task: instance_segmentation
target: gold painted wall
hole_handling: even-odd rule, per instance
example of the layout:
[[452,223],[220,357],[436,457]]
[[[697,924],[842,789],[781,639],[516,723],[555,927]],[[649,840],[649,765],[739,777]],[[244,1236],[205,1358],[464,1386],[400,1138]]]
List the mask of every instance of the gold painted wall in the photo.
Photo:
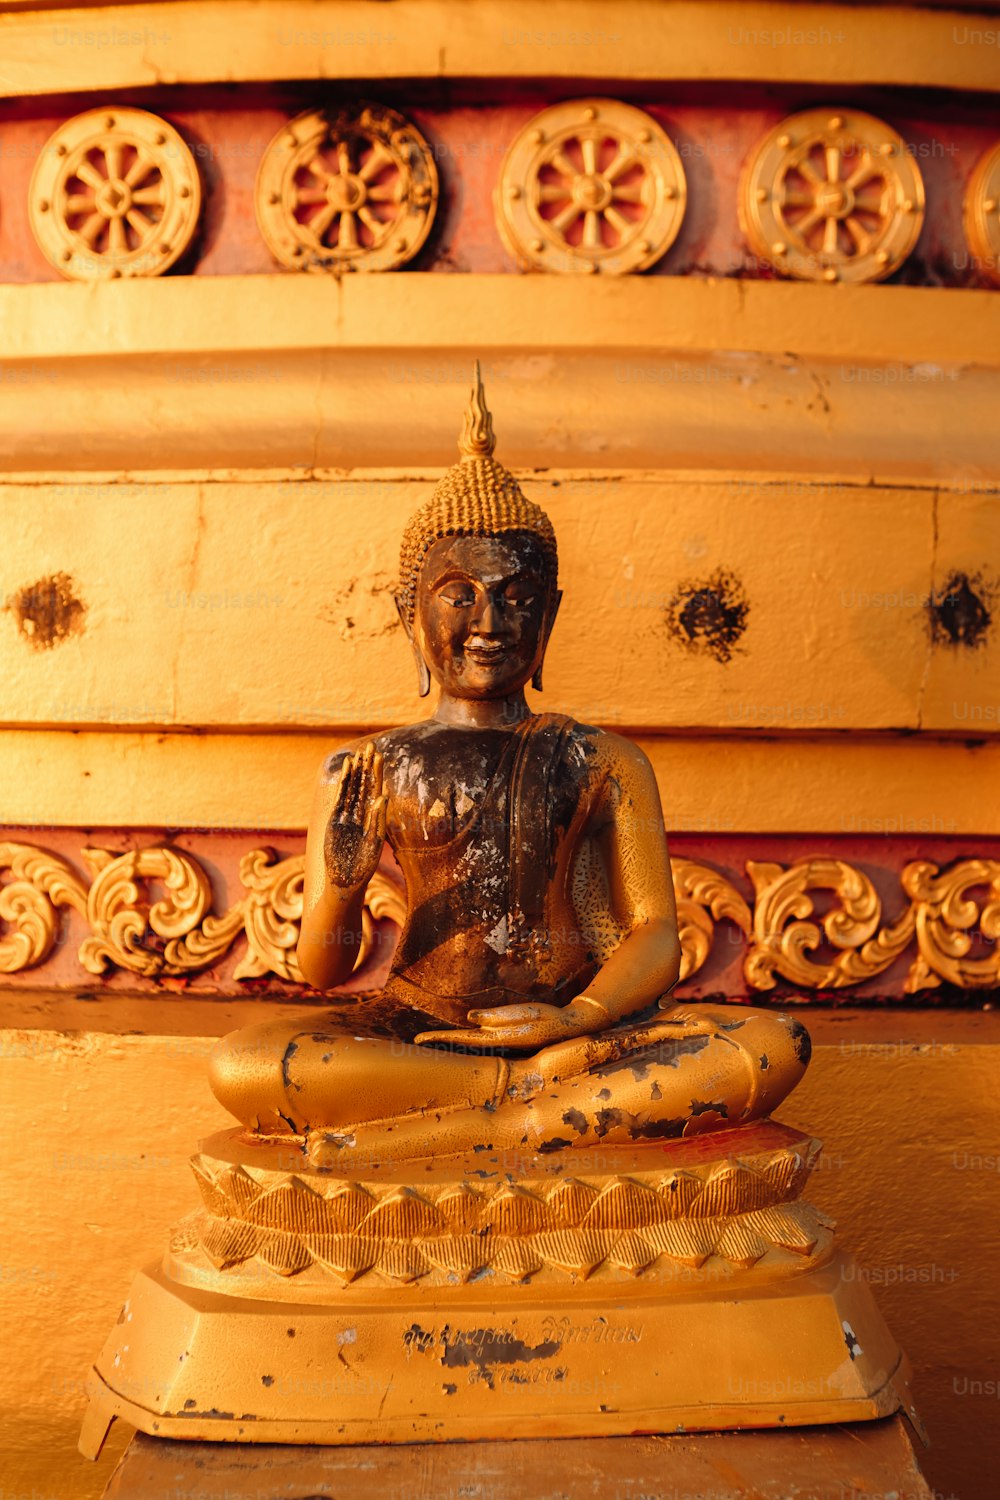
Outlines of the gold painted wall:
[[[1000,555],[1000,510],[993,497],[949,488],[798,480],[802,495],[792,500],[780,476],[751,488],[745,476],[549,472],[523,481],[557,527],[565,599],[547,663],[547,695],[580,718],[648,733],[777,729],[786,732],[915,730],[952,736],[1000,727],[970,715],[996,698],[1000,649],[991,637],[965,650],[932,636],[926,604],[955,573],[970,574]],[[2,563],[8,667],[3,713],[7,725],[197,726],[208,729],[330,728],[403,722],[419,708],[392,598],[400,537],[407,515],[430,494],[430,483],[377,478],[260,481],[247,474],[243,482],[170,480],[133,485],[4,485],[5,547]],[[731,638],[690,637],[680,617],[688,594],[712,586],[739,614]],[[66,577],[65,636],[46,642],[37,600],[50,576]],[[503,386],[493,399],[503,452]]]

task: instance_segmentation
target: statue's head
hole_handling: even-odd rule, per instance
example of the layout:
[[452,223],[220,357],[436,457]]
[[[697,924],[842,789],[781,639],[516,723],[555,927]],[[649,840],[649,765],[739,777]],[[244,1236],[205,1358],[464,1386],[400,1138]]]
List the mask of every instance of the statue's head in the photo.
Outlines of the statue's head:
[[431,676],[453,696],[480,699],[504,698],[520,691],[530,680],[540,687],[542,662],[558,604],[556,538],[548,515],[524,496],[513,476],[493,458],[495,439],[477,364],[472,395],[459,445],[462,460],[447,471],[430,498],[410,519],[402,540],[397,607],[418,661],[421,694],[428,692]]

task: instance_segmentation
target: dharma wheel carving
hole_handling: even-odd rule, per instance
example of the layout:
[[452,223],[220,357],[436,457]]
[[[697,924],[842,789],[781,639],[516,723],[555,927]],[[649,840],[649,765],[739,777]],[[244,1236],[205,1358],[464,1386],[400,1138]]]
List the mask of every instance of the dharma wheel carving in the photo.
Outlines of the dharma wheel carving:
[[964,201],[964,227],[966,239],[977,269],[1000,285],[1000,142],[980,159],[970,179]]
[[512,142],[505,158],[495,196],[496,222],[506,248],[524,268],[566,272],[621,274],[643,270],[662,257],[679,233],[686,202],[686,182],[679,154],[661,127],[644,111],[611,99],[583,99],[562,102],[537,114]]
[[159,275],[175,264],[188,248],[196,231],[201,202],[201,186],[194,157],[176,130],[163,119],[134,107],[90,110],[64,123],[50,138],[39,157],[29,189],[29,217],[32,230],[43,253],[61,274],[71,279],[86,280]]
[[787,118],[764,137],[748,158],[740,183],[739,206],[741,224],[751,250],[782,273],[801,279],[858,283],[882,280],[897,270],[915,246],[924,220],[924,187],[919,171],[902,138],[885,123],[859,111],[816,109]]
[[306,270],[385,270],[404,265],[420,251],[431,229],[439,196],[438,174],[430,147],[418,130],[396,111],[374,104],[354,105],[342,109],[306,111],[283,126],[266,149],[256,180],[255,203],[258,225],[273,255],[283,267]]

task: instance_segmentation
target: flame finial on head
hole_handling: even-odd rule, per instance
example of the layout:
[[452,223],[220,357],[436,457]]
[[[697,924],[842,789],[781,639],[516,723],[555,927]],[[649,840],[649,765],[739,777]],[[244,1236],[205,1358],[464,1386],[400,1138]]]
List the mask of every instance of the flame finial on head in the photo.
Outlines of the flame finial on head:
[[403,535],[400,554],[400,583],[396,599],[405,620],[413,622],[418,577],[426,551],[438,540],[446,536],[471,537],[497,537],[514,531],[531,533],[541,546],[545,560],[550,597],[556,597],[558,564],[556,540],[551,522],[542,509],[524,496],[514,476],[494,458],[495,437],[481,377],[480,366],[476,360],[473,387],[459,442],[460,460],[445,472],[428,500],[411,516]]
[[481,376],[480,363],[476,359],[474,367],[474,379],[469,404],[464,417],[463,429],[458,441],[459,452],[463,461],[491,457],[494,451],[496,443],[491,414],[486,404],[485,392]]

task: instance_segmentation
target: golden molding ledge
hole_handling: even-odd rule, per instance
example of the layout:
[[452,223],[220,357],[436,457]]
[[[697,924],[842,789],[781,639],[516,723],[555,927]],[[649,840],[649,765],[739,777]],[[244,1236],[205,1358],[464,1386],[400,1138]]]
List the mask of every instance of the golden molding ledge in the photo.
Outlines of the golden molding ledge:
[[[997,297],[993,291],[677,278],[403,273],[338,277],[299,275],[140,278],[0,287],[0,320],[5,337],[0,440],[8,471],[244,469],[303,465],[343,468],[438,465],[451,445],[455,399],[476,357],[501,393],[505,443],[514,467],[691,468],[763,469],[775,463],[797,474],[829,469],[832,451],[839,471],[869,479],[875,471],[905,478],[972,474],[980,484],[999,472],[991,418],[998,399]],[[119,410],[122,386],[129,389],[129,423],[99,420],[101,412]],[[548,395],[557,386],[563,391],[566,418],[553,425]],[[46,397],[46,445],[34,441],[41,395]]]
[[165,361],[176,355],[262,356],[325,351],[429,352],[440,364],[451,352],[473,358],[492,350],[521,355],[538,351],[702,354],[740,352],[858,361],[863,363],[936,361],[1000,368],[996,336],[997,299],[990,289],[824,284],[686,277],[558,278],[495,273],[444,275],[426,272],[387,271],[376,276],[314,277],[294,273],[126,280],[91,285],[57,282],[0,285],[4,362],[152,357]]
[[[729,919],[747,940],[742,972],[750,991],[769,991],[780,981],[809,990],[840,990],[876,978],[909,952],[911,961],[902,989],[908,995],[947,984],[970,991],[1000,987],[1000,860],[965,857],[945,870],[926,860],[908,862],[899,878],[908,905],[894,921],[884,922],[880,898],[867,874],[844,860],[821,856],[789,864],[746,861],[754,891],[753,909],[725,874],[684,857],[673,861],[682,952],[681,981],[696,975],[710,955],[718,922]],[[241,936],[248,948],[232,975],[235,980],[268,977],[303,984],[294,953],[302,908],[303,854],[276,861],[271,850],[259,847],[244,855],[239,866],[243,893],[221,916],[212,912],[212,890],[206,871],[193,855],[162,844],[117,856],[96,847],[82,850],[90,884],[62,857],[32,844],[0,843],[0,869],[13,877],[0,888],[0,919],[9,926],[0,938],[0,973],[13,974],[40,967],[52,954],[61,935],[60,908],[72,909],[90,928],[77,953],[86,973],[100,975],[112,965],[147,979],[190,977],[219,962]],[[373,919],[385,917],[401,924],[406,912],[402,888],[380,873],[369,887],[356,972],[364,967],[373,948]],[[817,892],[832,892],[835,904],[820,918],[814,898]],[[164,886],[166,895],[154,901],[149,884]],[[823,942],[833,956],[812,957]]]
[[598,0],[548,0],[542,12],[533,0],[480,0],[456,6],[444,0],[395,0],[391,7],[365,0],[340,0],[336,6],[318,6],[306,0],[163,0],[159,3],[11,12],[0,16],[0,92],[10,96],[142,87],[181,83],[229,83],[281,79],[509,78],[746,80],[833,85],[868,84],[991,90],[999,86],[996,48],[961,37],[985,29],[975,14],[910,7],[772,3],[763,8],[749,0],[720,0],[710,5],[656,0],[619,0],[612,8]]
[[[653,763],[668,816],[669,836],[806,835],[810,838],[918,833],[960,837],[974,842],[1000,835],[1000,800],[983,798],[982,787],[1000,782],[1000,738],[972,744],[920,734],[907,737],[903,753],[898,736],[835,735],[823,740],[791,733],[762,735],[648,734],[633,734]],[[292,701],[295,717],[277,731],[203,732],[156,730],[18,729],[0,734],[0,779],[5,789],[6,837],[34,842],[66,824],[68,807],[78,828],[146,829],[151,842],[165,829],[209,830],[255,837],[247,828],[302,837],[302,809],[311,793],[318,765],[332,744],[386,727],[371,721],[305,725],[299,704]],[[991,725],[976,723],[969,730],[983,736]],[[267,823],[247,809],[267,809]],[[618,722],[609,727],[632,733]]]

